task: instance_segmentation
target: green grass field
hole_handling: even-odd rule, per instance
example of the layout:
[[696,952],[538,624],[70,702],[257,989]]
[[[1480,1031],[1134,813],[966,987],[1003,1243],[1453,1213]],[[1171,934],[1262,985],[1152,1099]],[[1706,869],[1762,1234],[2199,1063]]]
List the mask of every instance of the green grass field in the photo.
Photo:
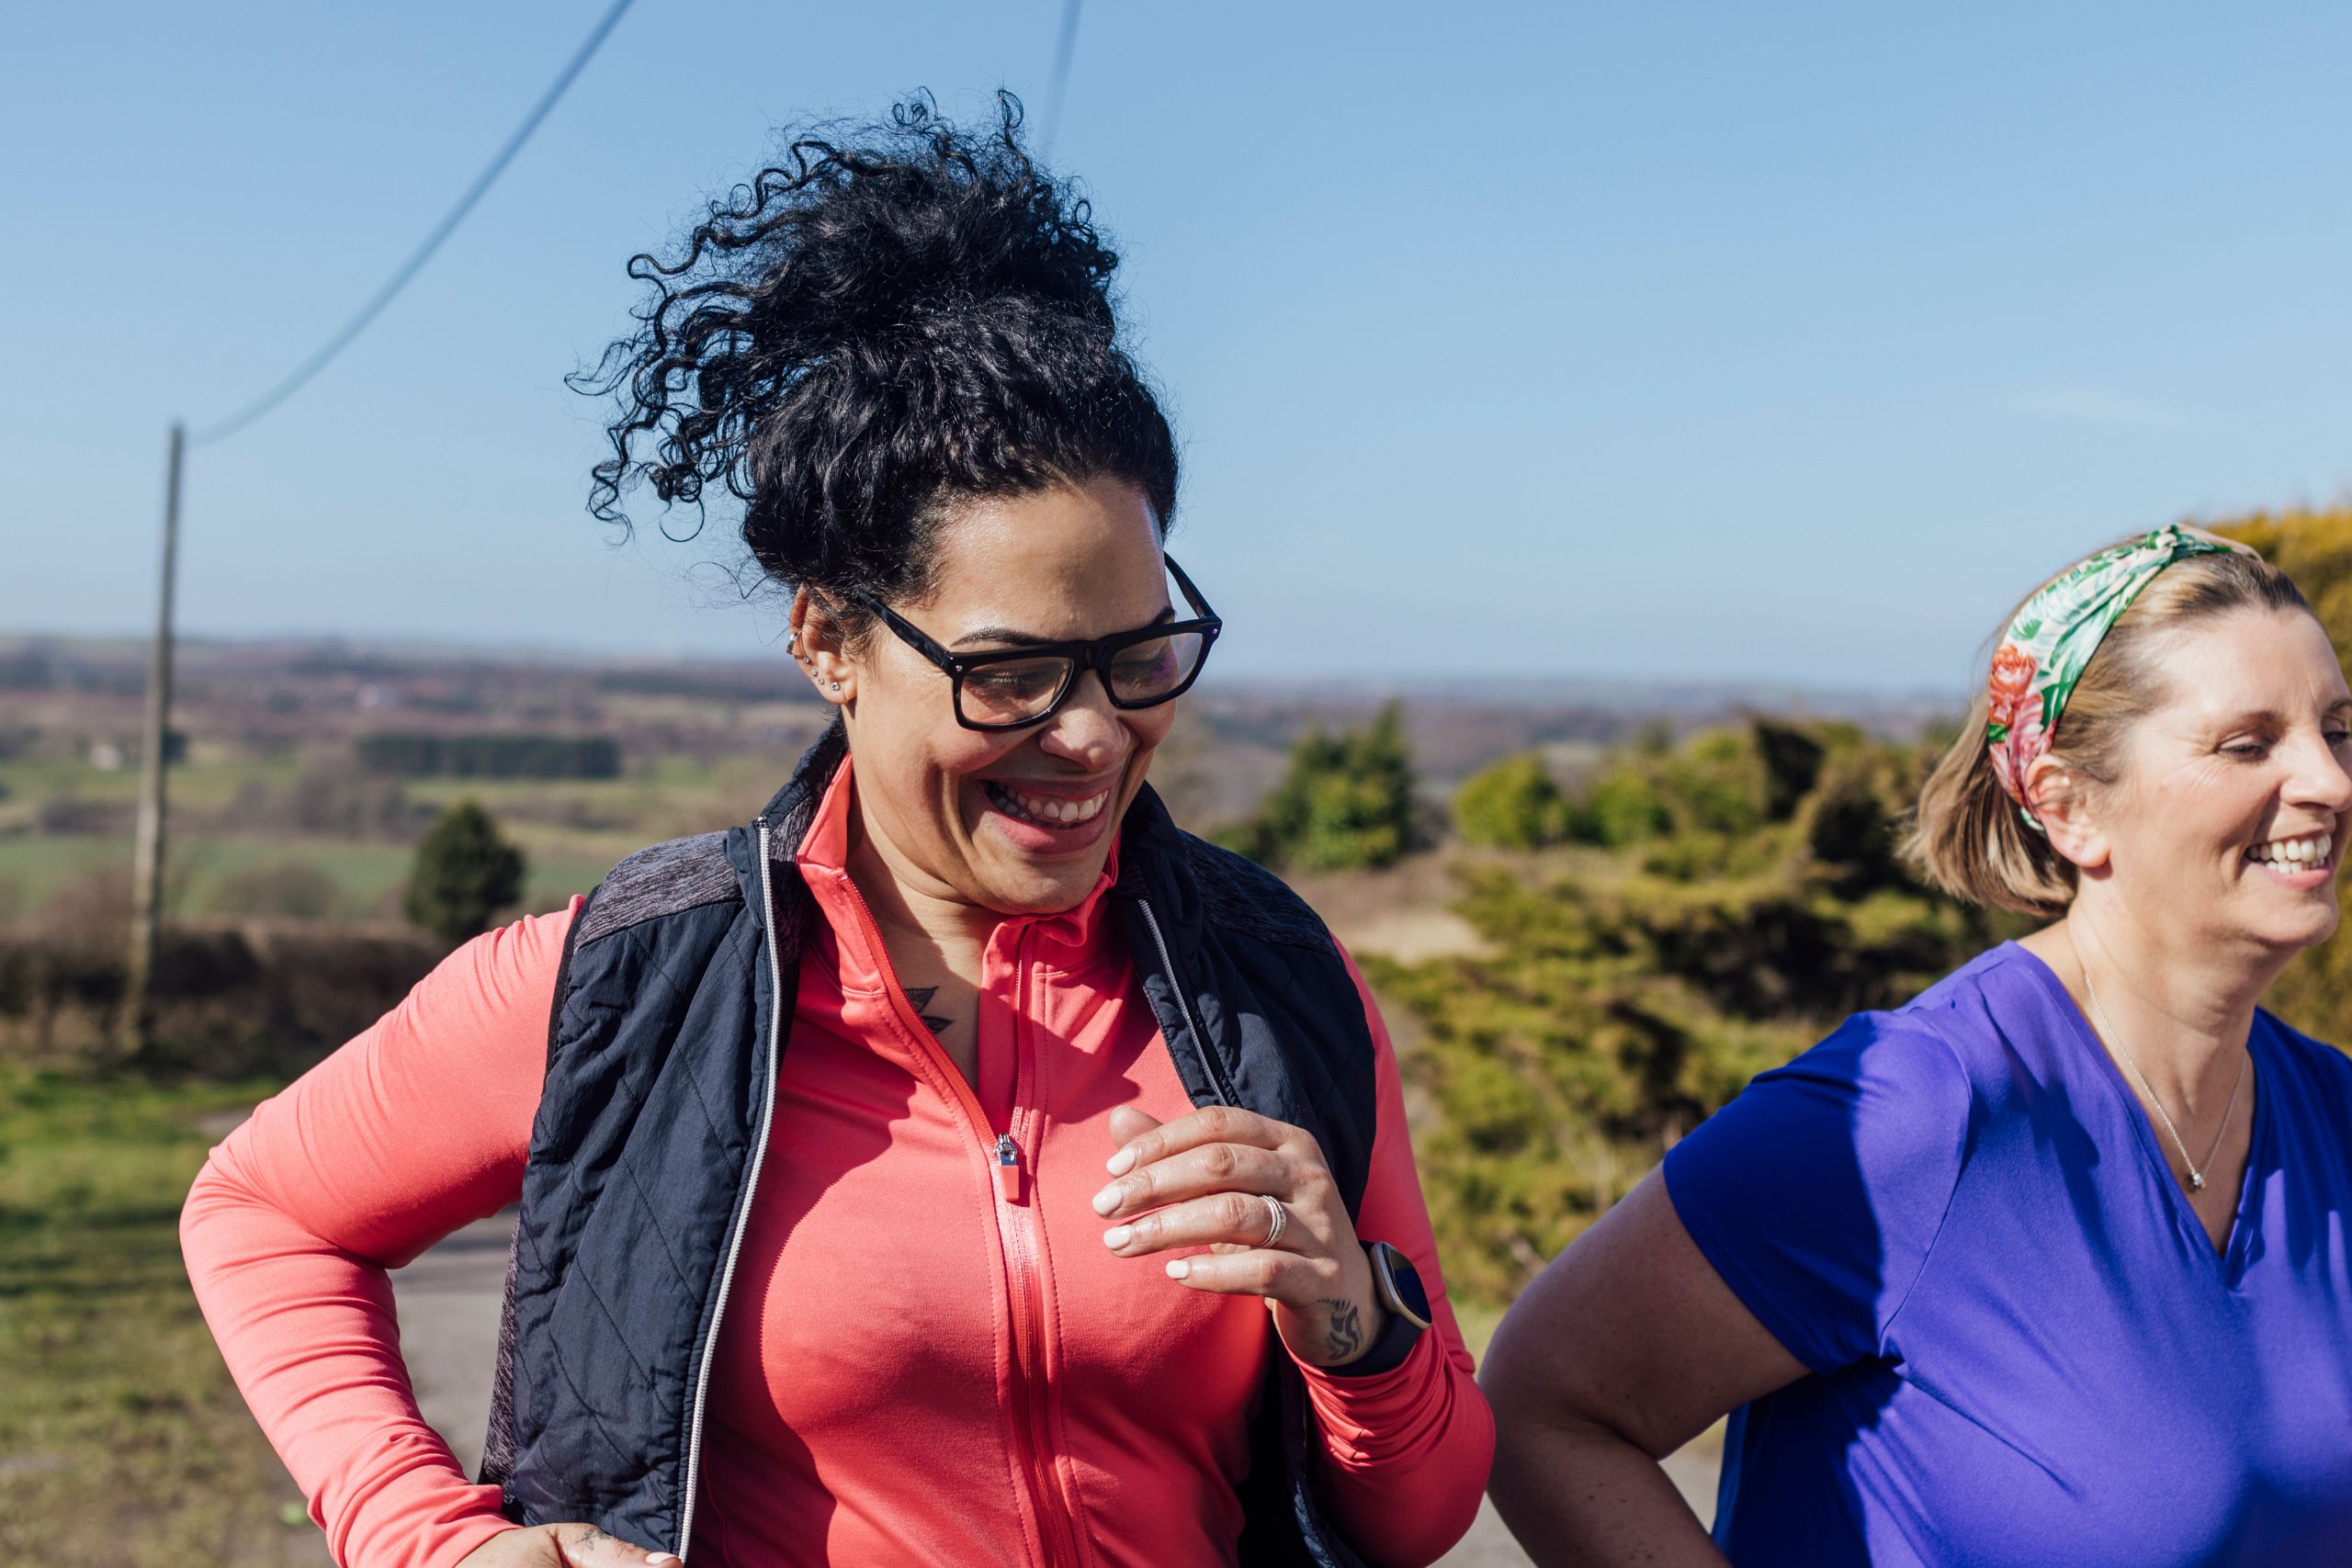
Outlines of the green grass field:
[[[527,856],[523,910],[546,911],[587,890],[622,856],[652,842],[750,818],[777,782],[773,759],[746,755],[706,765],[683,757],[653,758],[624,777],[607,780],[414,779],[400,786],[411,807],[446,808],[468,798],[480,803]],[[167,884],[177,914],[223,912],[216,897],[223,879],[291,862],[325,873],[339,891],[329,919],[398,919],[397,890],[408,873],[409,847],[381,840],[282,835],[270,831],[266,815],[301,773],[296,759],[280,757],[176,765],[170,784],[173,817]],[[129,865],[130,852],[124,814],[136,799],[138,778],[133,769],[101,770],[80,762],[0,761],[0,921],[40,915],[45,905],[74,884]],[[68,807],[101,818],[83,831],[43,818]],[[211,828],[224,814],[246,825],[230,832]]]
[[325,1548],[236,1393],[200,1318],[181,1266],[175,1232],[180,1203],[210,1141],[198,1121],[249,1104],[275,1087],[264,1084],[166,1087],[130,1080],[62,1078],[0,1067],[0,1551],[17,1562],[94,1568],[276,1568],[322,1563]]
[[[141,778],[135,766],[107,770],[74,761],[18,760],[0,762],[0,823],[5,824],[28,815],[40,802],[68,796],[96,804],[128,804],[136,801]],[[169,788],[174,803],[200,810],[224,804],[247,784],[281,788],[291,783],[300,772],[299,761],[289,756],[209,762],[182,762],[171,768]]]
[[[213,908],[213,895],[224,878],[247,871],[291,862],[312,866],[328,875],[340,888],[339,919],[397,918],[396,891],[407,875],[411,852],[403,846],[341,840],[193,840],[181,841],[171,849],[171,885],[177,913],[204,913]],[[128,838],[62,835],[0,838],[0,920],[17,915],[33,916],[72,883],[107,871],[128,875],[132,848]],[[529,856],[521,908],[534,912],[559,908],[571,895],[589,891],[626,849],[603,858],[576,852],[554,858],[532,847],[533,834],[513,832]]]

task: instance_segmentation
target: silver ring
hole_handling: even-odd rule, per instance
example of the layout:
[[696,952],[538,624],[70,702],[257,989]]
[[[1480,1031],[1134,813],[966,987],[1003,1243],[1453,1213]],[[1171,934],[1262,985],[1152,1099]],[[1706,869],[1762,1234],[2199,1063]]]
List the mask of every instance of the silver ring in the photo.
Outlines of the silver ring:
[[1286,1210],[1282,1202],[1272,1195],[1260,1194],[1260,1199],[1269,1209],[1269,1229],[1265,1238],[1258,1245],[1262,1248],[1272,1248],[1285,1232],[1287,1222]]

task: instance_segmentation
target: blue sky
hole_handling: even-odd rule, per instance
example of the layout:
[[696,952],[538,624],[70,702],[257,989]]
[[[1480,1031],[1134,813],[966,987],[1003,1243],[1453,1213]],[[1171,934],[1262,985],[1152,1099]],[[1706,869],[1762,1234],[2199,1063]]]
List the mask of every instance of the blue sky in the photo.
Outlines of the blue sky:
[[[2352,478],[2351,11],[2331,6],[1159,6],[1090,0],[1056,149],[1122,243],[1133,337],[1170,399],[1187,450],[1179,553],[1230,623],[1219,665],[1262,674],[1724,676],[1956,690],[1999,614],[2044,571],[2115,535],[2183,516],[2343,497]],[[778,616],[649,528],[617,550],[582,509],[598,411],[561,384],[626,319],[628,254],[665,242],[701,198],[752,170],[784,121],[878,109],[916,85],[970,113],[1001,83],[1044,109],[1060,1],[817,6],[639,0],[568,98],[420,280],[350,352],[280,412],[190,458],[180,604],[192,633],[318,632],[750,656],[774,644]],[[23,8],[11,18],[0,114],[0,630],[135,632],[149,616],[165,426],[217,419],[275,381],[372,291],[501,141],[602,11],[603,0],[398,6],[117,4]]]

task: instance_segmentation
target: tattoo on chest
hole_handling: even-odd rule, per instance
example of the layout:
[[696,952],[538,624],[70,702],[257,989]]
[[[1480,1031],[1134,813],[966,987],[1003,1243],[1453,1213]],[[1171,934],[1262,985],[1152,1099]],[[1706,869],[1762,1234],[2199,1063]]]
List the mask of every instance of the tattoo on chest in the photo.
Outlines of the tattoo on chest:
[[1327,1298],[1320,1303],[1329,1313],[1327,1337],[1334,1360],[1352,1356],[1363,1341],[1360,1308],[1356,1303],[1343,1299]]
[[933,1014],[928,1010],[938,987],[907,987],[906,995],[922,1021],[935,1036],[943,1034],[955,1021],[951,1017]]

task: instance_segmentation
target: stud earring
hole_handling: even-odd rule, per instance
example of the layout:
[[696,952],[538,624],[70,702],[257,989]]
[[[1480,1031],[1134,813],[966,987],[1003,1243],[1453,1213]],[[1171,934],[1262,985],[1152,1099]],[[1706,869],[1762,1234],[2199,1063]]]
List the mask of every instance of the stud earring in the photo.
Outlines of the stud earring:
[[831,689],[835,693],[839,693],[842,689],[842,685],[840,682],[836,681],[831,683]]

